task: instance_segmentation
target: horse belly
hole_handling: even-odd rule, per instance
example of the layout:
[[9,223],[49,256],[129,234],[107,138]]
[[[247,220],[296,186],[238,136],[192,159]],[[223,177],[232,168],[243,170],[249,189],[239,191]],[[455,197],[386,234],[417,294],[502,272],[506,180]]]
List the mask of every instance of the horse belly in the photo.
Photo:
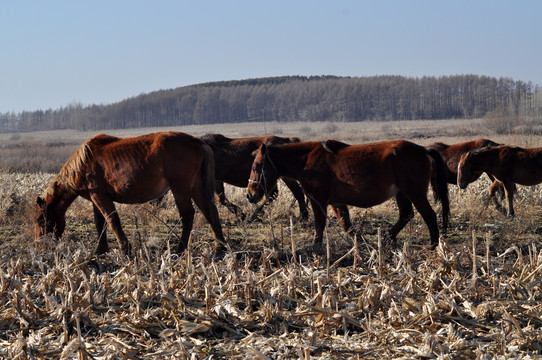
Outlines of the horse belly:
[[339,197],[341,198],[339,202],[363,208],[369,208],[383,203],[396,195],[399,190],[395,184],[387,186],[365,186],[354,188],[353,187],[349,190],[345,189],[347,191],[341,191]]
[[135,171],[122,177],[123,181],[116,181],[111,184],[113,189],[112,189],[114,201],[122,203],[142,203],[156,199],[166,194],[169,189],[169,184],[167,180],[160,169],[152,172],[146,171]]
[[542,183],[542,170],[531,166],[526,165],[522,167],[518,166],[515,167],[512,174],[512,180],[516,183],[525,186],[533,186]]

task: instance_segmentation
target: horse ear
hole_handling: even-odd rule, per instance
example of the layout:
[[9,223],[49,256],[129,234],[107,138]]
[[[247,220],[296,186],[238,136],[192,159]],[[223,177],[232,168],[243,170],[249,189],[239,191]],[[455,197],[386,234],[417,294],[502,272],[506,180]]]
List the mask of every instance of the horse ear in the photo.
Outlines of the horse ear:
[[326,151],[333,154],[336,153],[329,147],[328,142],[329,144],[329,140],[325,140],[321,141],[321,144]]
[[252,152],[251,154],[254,158],[258,153],[260,151],[262,151],[262,155],[265,155],[267,150],[267,146],[264,144],[263,143],[260,147],[260,148],[257,149]]
[[42,207],[46,204],[45,203],[44,199],[39,196],[38,196],[36,200],[36,204],[40,207]]

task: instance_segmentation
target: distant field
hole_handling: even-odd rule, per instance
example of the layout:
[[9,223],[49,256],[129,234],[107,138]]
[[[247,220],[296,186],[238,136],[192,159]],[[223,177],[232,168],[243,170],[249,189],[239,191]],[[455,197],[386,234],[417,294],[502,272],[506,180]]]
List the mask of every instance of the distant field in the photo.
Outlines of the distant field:
[[[401,121],[385,121],[379,122],[371,121],[346,123],[338,122],[293,122],[289,123],[263,122],[235,123],[211,125],[195,125],[179,127],[147,128],[116,130],[107,131],[108,134],[119,136],[133,136],[151,132],[171,130],[180,131],[199,136],[209,133],[221,133],[227,136],[238,137],[273,134],[288,136],[297,136],[305,140],[317,138],[335,137],[342,140],[360,141],[364,139],[373,140],[399,136],[408,137],[467,136],[476,133],[484,132],[491,133],[491,129],[485,129],[480,120],[463,120],[452,119],[448,120],[431,121],[423,120]],[[81,141],[100,132],[92,131],[61,130],[57,131],[47,131],[4,134],[0,134],[0,141],[15,143],[19,141],[55,141],[70,142]]]
[[[182,131],[198,137],[208,133],[219,133],[232,137],[240,137],[266,135],[272,134],[286,136],[295,136],[303,140],[322,140],[332,138],[351,143],[359,143],[400,138],[409,139],[423,145],[438,141],[449,143],[465,141],[478,137],[488,137],[496,141],[523,146],[538,146],[542,137],[538,135],[531,135],[524,131],[507,135],[496,135],[489,124],[483,120],[453,120],[427,121],[416,120],[410,121],[366,122],[349,123],[329,122],[316,122],[312,123],[298,122],[293,123],[259,122],[160,128],[145,128],[108,131],[108,134],[122,137],[139,135],[152,132],[169,130]],[[17,172],[56,172],[83,140],[100,132],[84,132],[71,130],[0,134],[0,171]]]
[[[451,213],[450,229],[435,252],[429,249],[429,232],[418,213],[399,235],[400,248],[394,250],[383,264],[378,261],[378,229],[385,231],[397,220],[397,209],[393,200],[369,209],[351,208],[351,217],[362,238],[348,239],[331,213],[325,233],[331,256],[312,254],[313,224],[298,222],[298,209],[291,194],[281,185],[278,199],[266,209],[259,222],[250,223],[237,219],[223,207],[218,206],[222,225],[233,252],[218,260],[210,258],[210,229],[200,214],[196,215],[191,251],[180,256],[173,254],[181,227],[171,194],[159,205],[118,205],[118,211],[125,230],[136,251],[132,260],[120,255],[109,231],[111,252],[96,259],[93,254],[97,240],[90,203],[79,198],[68,211],[66,232],[61,242],[46,241],[35,247],[32,230],[32,205],[73,150],[92,133],[65,131],[0,135],[0,315],[0,358],[93,358],[270,359],[495,358],[533,358],[542,355],[542,224],[542,187],[518,187],[515,218],[506,218],[489,203],[487,189],[490,183],[486,175],[463,191],[450,185]],[[453,120],[439,122],[297,123],[289,124],[259,123],[175,128],[198,136],[212,131],[234,137],[267,134],[298,136],[304,140],[334,138],[354,143],[403,137],[424,145],[437,141],[452,143],[482,137],[523,146],[541,146],[542,136],[525,133],[497,136],[479,120]],[[227,196],[247,214],[255,208],[246,199],[246,189],[227,186]],[[109,132],[123,137],[167,129],[141,129]]]

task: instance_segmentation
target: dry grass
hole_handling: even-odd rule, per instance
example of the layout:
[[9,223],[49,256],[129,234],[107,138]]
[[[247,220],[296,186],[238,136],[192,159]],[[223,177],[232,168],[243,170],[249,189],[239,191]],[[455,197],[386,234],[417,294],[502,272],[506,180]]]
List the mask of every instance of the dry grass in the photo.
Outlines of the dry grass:
[[[137,252],[132,259],[125,258],[115,248],[108,254],[97,258],[92,254],[97,242],[89,203],[81,199],[68,210],[67,231],[60,243],[46,242],[34,247],[29,221],[30,207],[36,195],[41,194],[53,174],[1,174],[0,179],[0,357],[24,359],[78,358],[99,359],[150,358],[211,359],[285,359],[478,358],[483,359],[534,358],[542,354],[542,253],[539,248],[542,199],[540,187],[518,187],[515,219],[509,219],[496,212],[486,195],[489,182],[484,178],[462,191],[450,186],[452,216],[450,229],[435,252],[428,249],[428,230],[418,214],[398,236],[402,246],[383,260],[379,257],[378,228],[386,229],[398,216],[392,201],[370,209],[352,209],[352,218],[362,235],[355,248],[331,215],[326,233],[329,244],[329,257],[311,253],[312,225],[297,222],[298,208],[284,187],[277,201],[267,208],[259,223],[240,222],[223,208],[219,208],[224,230],[233,250],[222,259],[210,258],[210,228],[198,214],[193,233],[191,251],[179,256],[173,253],[181,227],[170,196],[160,205],[119,206],[120,218]],[[248,213],[253,209],[245,198],[245,189],[227,188],[228,196]],[[508,136],[496,140],[532,147],[540,142],[538,137]],[[462,134],[455,137],[442,133],[438,141],[462,141]],[[345,140],[336,128],[330,127],[336,137]],[[418,143],[431,142],[436,138],[419,139]],[[317,131],[319,124],[308,124]]]

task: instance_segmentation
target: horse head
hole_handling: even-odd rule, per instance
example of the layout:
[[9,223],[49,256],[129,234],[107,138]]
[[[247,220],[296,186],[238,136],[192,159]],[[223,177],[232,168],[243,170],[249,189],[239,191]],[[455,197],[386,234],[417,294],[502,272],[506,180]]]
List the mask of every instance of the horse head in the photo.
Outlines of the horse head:
[[270,197],[276,194],[277,188],[278,174],[277,170],[270,157],[268,151],[268,145],[262,144],[253,154],[255,157],[248,182],[247,195],[248,200],[252,203],[256,203],[262,199],[264,195]]
[[474,164],[472,162],[472,151],[469,151],[461,156],[458,164],[457,181],[457,185],[462,189],[464,189],[479,176],[479,171],[476,171]]
[[65,218],[63,213],[57,210],[54,204],[38,196],[34,208],[34,230],[35,240],[38,241],[43,236],[53,234],[57,239],[61,237],[65,228]]

